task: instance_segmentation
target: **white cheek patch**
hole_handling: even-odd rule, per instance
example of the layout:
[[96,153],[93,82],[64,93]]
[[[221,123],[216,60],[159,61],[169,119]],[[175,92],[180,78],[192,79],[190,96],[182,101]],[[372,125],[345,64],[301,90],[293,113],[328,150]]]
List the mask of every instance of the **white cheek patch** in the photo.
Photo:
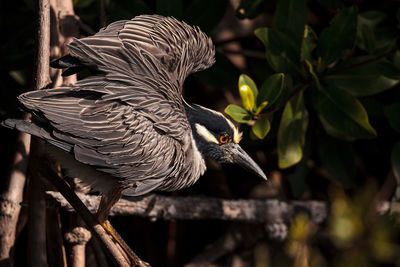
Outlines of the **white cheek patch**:
[[228,124],[229,124],[232,129],[234,133],[233,138],[234,143],[238,144],[242,138],[242,133],[237,130],[239,129],[235,127],[233,123],[229,120],[227,119]]
[[206,141],[211,142],[218,144],[219,144],[218,140],[215,137],[207,128],[197,123],[195,125],[196,131],[199,135],[203,137]]
[[235,126],[234,131],[234,135],[233,139],[234,143],[238,144],[241,141],[243,133],[238,131],[238,130]]

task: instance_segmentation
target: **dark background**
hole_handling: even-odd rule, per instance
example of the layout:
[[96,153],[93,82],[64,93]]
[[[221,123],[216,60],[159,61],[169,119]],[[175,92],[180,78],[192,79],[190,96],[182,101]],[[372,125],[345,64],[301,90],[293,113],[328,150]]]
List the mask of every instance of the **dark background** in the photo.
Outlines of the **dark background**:
[[[115,217],[110,220],[135,252],[154,266],[181,266],[188,262],[227,231],[234,229],[247,235],[259,235],[251,241],[244,242],[234,250],[218,259],[214,266],[308,266],[301,264],[301,256],[306,257],[313,266],[353,266],[357,263],[363,266],[396,266],[400,264],[397,222],[395,216],[369,217],[365,215],[372,200],[379,196],[380,200],[391,200],[395,194],[397,183],[392,168],[392,150],[400,135],[383,113],[383,106],[400,101],[399,85],[374,95],[359,98],[367,110],[371,124],[378,131],[378,137],[370,139],[360,139],[350,142],[328,136],[318,120],[318,111],[313,109],[312,90],[307,91],[306,105],[309,110],[309,122],[302,162],[282,171],[278,166],[277,137],[279,119],[273,120],[271,130],[264,140],[259,140],[251,133],[248,125],[240,125],[244,135],[241,145],[260,165],[269,178],[267,183],[236,166],[221,166],[208,161],[208,171],[193,187],[177,192],[164,194],[176,196],[199,195],[231,199],[250,198],[275,198],[283,200],[323,200],[332,204],[331,218],[317,231],[315,225],[301,217],[288,220],[294,222],[288,239],[284,241],[271,240],[260,225],[205,220],[201,221],[152,221],[133,217]],[[270,75],[275,72],[264,58],[265,46],[253,33],[258,27],[272,27],[277,1],[199,1],[145,1],[104,1],[106,24],[121,19],[129,19],[140,14],[157,14],[171,15],[192,25],[197,25],[213,38],[217,50],[216,63],[212,68],[189,77],[185,83],[184,94],[187,101],[221,111],[230,103],[241,104],[237,84],[240,73],[246,73],[259,85]],[[1,57],[0,74],[0,120],[22,116],[15,97],[31,88],[35,39],[35,4],[32,0],[19,1],[1,1],[0,6]],[[364,1],[316,0],[307,2],[307,23],[319,35],[324,28],[329,26],[333,17],[344,7],[355,6],[360,14],[369,11],[380,11],[388,16],[381,27],[390,33],[394,43],[386,57],[388,61],[399,67],[397,41],[399,30],[399,1]],[[83,22],[96,31],[102,27],[99,2],[92,0],[74,0],[75,12]],[[0,188],[5,180],[14,149],[15,132],[0,127],[1,141]],[[26,229],[17,240],[16,255],[26,255]],[[355,45],[348,56],[340,60],[345,62],[350,58],[369,54]],[[64,226],[68,230],[68,214],[62,213]],[[17,257],[17,264],[26,265],[24,257]],[[342,239],[340,227],[349,230]],[[280,118],[283,109],[276,111],[276,118]],[[322,149],[321,141],[331,145]],[[297,237],[306,231],[306,238]],[[79,76],[84,77],[88,72],[82,72]],[[322,155],[331,155],[328,159]]]

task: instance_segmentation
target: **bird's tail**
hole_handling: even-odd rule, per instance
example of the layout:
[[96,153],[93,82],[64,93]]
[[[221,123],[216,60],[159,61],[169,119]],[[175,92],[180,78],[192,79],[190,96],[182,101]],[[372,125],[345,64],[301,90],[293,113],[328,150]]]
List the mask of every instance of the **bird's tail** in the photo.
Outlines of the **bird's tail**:
[[27,133],[34,136],[38,137],[59,148],[63,150],[68,152],[72,150],[72,145],[61,141],[54,138],[54,137],[50,132],[44,128],[32,122],[30,122],[18,119],[6,119],[0,123],[0,125],[6,127],[6,128],[15,129],[19,131]]
[[62,76],[68,76],[77,73],[84,68],[84,66],[80,60],[70,55],[67,55],[51,62],[50,65],[53,68],[62,69],[66,68],[68,70],[65,70],[62,74]]
[[4,128],[5,127],[12,129],[15,129],[19,131],[23,132],[36,136],[40,137],[41,133],[40,135],[41,128],[34,124],[30,122],[22,120],[16,119],[7,119],[3,121],[2,120],[1,124]]

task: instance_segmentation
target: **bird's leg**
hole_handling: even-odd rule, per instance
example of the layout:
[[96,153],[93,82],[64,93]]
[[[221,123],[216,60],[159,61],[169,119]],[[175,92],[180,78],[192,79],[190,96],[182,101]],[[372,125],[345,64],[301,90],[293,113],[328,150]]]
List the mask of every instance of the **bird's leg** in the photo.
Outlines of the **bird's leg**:
[[122,193],[123,188],[116,188],[103,195],[100,202],[98,210],[96,214],[96,217],[98,221],[109,235],[111,235],[115,241],[119,244],[128,257],[128,259],[131,263],[132,266],[142,266],[140,267],[150,266],[145,262],[144,262],[135,254],[121,237],[112,226],[107,218],[113,205],[118,201],[121,196],[121,191]]

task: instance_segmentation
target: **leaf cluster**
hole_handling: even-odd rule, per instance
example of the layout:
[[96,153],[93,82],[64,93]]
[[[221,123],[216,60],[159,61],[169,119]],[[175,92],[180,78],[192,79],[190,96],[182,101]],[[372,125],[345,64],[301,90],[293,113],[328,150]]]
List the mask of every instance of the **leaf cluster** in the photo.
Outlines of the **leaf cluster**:
[[[317,143],[321,161],[334,178],[341,182],[348,183],[354,175],[353,164],[356,156],[352,145],[353,141],[376,139],[380,135],[391,135],[399,130],[400,99],[396,97],[389,104],[377,101],[378,97],[398,89],[400,75],[399,62],[400,52],[397,44],[398,30],[400,23],[398,15],[393,25],[393,18],[381,11],[375,10],[360,11],[358,6],[341,4],[335,8],[335,13],[329,20],[328,25],[320,30],[307,24],[307,16],[309,9],[305,0],[278,0],[274,12],[273,27],[264,27],[256,29],[254,33],[265,47],[266,69],[270,69],[274,74],[265,76],[259,90],[254,81],[249,76],[242,74],[239,78],[239,90],[242,103],[242,107],[230,104],[225,110],[235,121],[249,125],[254,135],[262,140],[270,133],[272,120],[279,120],[277,139],[278,164],[281,169],[290,167],[302,162],[307,136],[318,136],[317,140],[309,140]],[[380,125],[383,118],[392,128],[379,131],[373,124]],[[371,113],[380,120],[371,121]],[[310,118],[316,118],[317,122],[309,123]],[[399,163],[394,156],[394,166]],[[348,142],[348,145],[336,145]],[[374,103],[369,106],[364,103]]]

